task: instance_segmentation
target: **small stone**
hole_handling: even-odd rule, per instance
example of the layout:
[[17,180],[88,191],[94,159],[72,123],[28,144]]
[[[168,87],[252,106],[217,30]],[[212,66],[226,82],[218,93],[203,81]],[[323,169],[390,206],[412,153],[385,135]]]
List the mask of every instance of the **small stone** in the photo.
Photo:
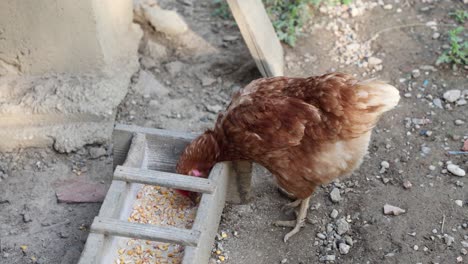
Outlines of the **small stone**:
[[181,72],[184,67],[184,63],[183,63],[179,61],[173,61],[166,64],[165,63],[165,68],[169,73],[172,77],[174,77],[180,72]]
[[214,78],[209,77],[205,76],[204,75],[201,79],[202,86],[209,86],[215,83],[216,83],[217,80]]
[[386,10],[390,10],[394,7],[390,4],[387,4],[382,7]]
[[440,37],[440,33],[438,32],[434,32],[432,36],[433,39],[438,39]]
[[452,164],[448,164],[446,169],[454,175],[460,177],[464,177],[466,175],[465,171],[458,166],[459,165]]
[[460,251],[461,254],[466,255],[468,254],[468,250],[467,250],[464,248],[463,247]]
[[403,187],[406,189],[408,189],[412,188],[412,184],[409,180],[405,180],[403,183]]
[[387,215],[393,215],[397,216],[406,212],[405,210],[398,207],[387,204],[385,204],[383,208],[384,210],[384,214]]
[[169,89],[156,79],[153,74],[147,71],[142,70],[141,72],[140,70],[140,75],[138,78],[138,82],[133,86],[133,90],[140,95],[147,96],[156,95],[162,97],[163,97],[169,94]]
[[429,166],[429,170],[433,171],[437,168],[435,166],[431,165]]
[[217,105],[207,105],[205,106],[207,110],[207,111],[215,114],[219,113],[223,108],[221,107],[223,106]]
[[152,59],[159,62],[164,60],[167,59],[168,55],[166,47],[158,43],[149,40],[146,45],[145,53]]
[[344,239],[348,245],[353,246],[354,243],[352,238],[350,236],[346,235],[345,237],[344,235]]
[[462,247],[467,248],[468,248],[468,241],[461,241],[461,243]]
[[437,107],[441,109],[445,109],[444,108],[442,104],[442,102],[439,98],[435,98],[433,101],[433,104]]
[[103,147],[90,147],[89,150],[89,155],[90,155],[92,159],[96,159],[106,155],[107,153],[106,149]]
[[447,101],[452,103],[458,100],[461,96],[461,91],[459,90],[453,89],[455,90],[450,90],[446,91],[443,95],[443,98]]
[[23,221],[26,223],[32,222],[32,219],[30,213],[26,212],[22,214],[23,218]]
[[336,257],[335,255],[327,255],[322,257],[321,256],[320,261],[335,261]]
[[337,220],[336,224],[337,228],[337,233],[340,235],[342,235],[348,232],[350,228],[349,224],[348,223],[345,219],[344,217]]
[[280,263],[283,264],[287,263],[288,260],[285,258],[283,259],[282,259]]
[[414,69],[412,72],[412,77],[414,78],[418,78],[421,74],[419,69]]
[[340,192],[341,191],[337,188],[333,188],[331,192],[330,193],[330,200],[331,198],[332,202],[337,203],[341,201],[342,199]]
[[450,236],[446,234],[444,236],[444,240],[447,246],[451,246],[455,240],[454,237]]
[[317,235],[317,239],[318,238],[322,240],[325,240],[326,238],[326,236],[322,233],[317,233],[316,237]]
[[463,207],[463,201],[461,200],[455,200],[455,204],[459,206],[459,207]]
[[409,98],[413,96],[412,95],[411,93],[405,93],[404,96],[405,98]]
[[368,63],[370,66],[374,66],[378,65],[382,63],[382,59],[380,59],[376,57],[369,57],[368,59]]
[[336,219],[336,218],[338,215],[339,214],[337,210],[335,209],[333,209],[330,215],[331,218]]
[[437,234],[438,230],[437,232],[437,229],[433,229],[432,232],[433,234]]
[[162,9],[158,6],[146,6],[146,4],[143,8],[143,13],[145,17],[157,31],[164,33],[168,35],[178,35],[183,33],[187,31],[188,27],[186,23],[182,17],[176,12],[171,10],[166,10]]
[[458,106],[462,106],[467,104],[467,101],[464,99],[458,99],[460,100],[456,101],[456,105]]
[[463,262],[463,258],[460,256],[459,256],[456,258],[457,262],[458,263],[462,263]]
[[419,248],[418,245],[414,245],[413,248],[416,252]]
[[67,231],[61,231],[59,234],[60,238],[68,238],[70,235],[71,234]]
[[350,247],[350,246],[344,243],[340,243],[339,246],[339,250],[341,254],[345,255],[349,253]]
[[455,125],[459,126],[464,124],[466,123],[462,120],[458,119],[454,121]]
[[228,35],[223,37],[223,41],[229,42],[237,40],[239,37],[235,35]]

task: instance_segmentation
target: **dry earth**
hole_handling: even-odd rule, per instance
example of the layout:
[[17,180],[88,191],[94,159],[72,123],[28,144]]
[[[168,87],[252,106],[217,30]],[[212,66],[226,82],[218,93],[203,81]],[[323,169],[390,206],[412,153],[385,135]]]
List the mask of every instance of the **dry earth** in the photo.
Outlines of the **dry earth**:
[[[458,177],[446,171],[448,161],[468,170],[468,155],[447,155],[447,150],[459,150],[468,136],[467,104],[463,104],[463,96],[467,96],[467,69],[462,67],[435,66],[435,61],[447,39],[447,32],[455,23],[448,13],[454,10],[467,8],[463,1],[433,0],[356,1],[350,9],[339,7],[317,10],[295,47],[284,46],[287,64],[286,73],[292,76],[309,76],[337,70],[351,73],[363,78],[379,77],[395,85],[401,92],[402,100],[397,108],[384,116],[374,131],[369,153],[362,167],[350,177],[320,188],[312,198],[308,225],[286,244],[281,239],[288,230],[272,226],[272,221],[292,218],[291,212],[285,213],[279,209],[287,200],[278,193],[270,175],[264,168],[256,167],[254,179],[254,200],[249,205],[227,205],[219,232],[226,232],[227,238],[215,242],[220,254],[214,253],[212,262],[221,262],[219,255],[225,257],[225,263],[316,263],[327,260],[338,263],[468,263],[468,177]],[[177,10],[184,18],[191,32],[177,38],[167,38],[144,21],[145,36],[140,49],[141,69],[133,78],[129,93],[119,108],[117,122],[153,127],[190,131],[200,131],[212,125],[217,113],[227,104],[231,93],[259,76],[234,22],[211,16],[214,7],[210,1],[164,1],[159,2],[163,8]],[[100,208],[98,203],[72,204],[57,203],[55,189],[66,180],[88,180],[108,185],[112,174],[112,146],[89,146],[69,156],[59,155],[51,151],[29,149],[0,155],[0,170],[2,174],[0,185],[0,263],[76,263],[87,236],[87,229]],[[396,216],[383,215],[383,206],[387,203],[405,209],[406,213]],[[444,99],[444,93],[453,89],[466,92],[452,104]],[[341,200],[333,203],[329,193],[340,191]]]

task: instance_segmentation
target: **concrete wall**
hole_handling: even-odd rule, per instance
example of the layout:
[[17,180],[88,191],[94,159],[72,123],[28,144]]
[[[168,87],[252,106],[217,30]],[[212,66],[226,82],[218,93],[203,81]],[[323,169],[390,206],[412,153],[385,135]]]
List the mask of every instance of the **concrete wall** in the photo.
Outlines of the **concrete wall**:
[[131,76],[139,69],[137,51],[142,32],[138,25],[133,24],[133,13],[132,0],[0,0],[0,139],[0,151],[8,151],[19,147],[42,146],[52,146],[61,153],[73,151],[87,144],[106,143],[111,137],[117,106],[126,95]]
[[5,64],[13,65],[23,74],[39,74],[52,71],[58,73],[62,72],[89,73],[105,69],[117,61],[121,61],[123,57],[128,58],[130,52],[135,53],[129,47],[136,36],[132,28],[133,13],[131,0],[0,0],[0,60]]

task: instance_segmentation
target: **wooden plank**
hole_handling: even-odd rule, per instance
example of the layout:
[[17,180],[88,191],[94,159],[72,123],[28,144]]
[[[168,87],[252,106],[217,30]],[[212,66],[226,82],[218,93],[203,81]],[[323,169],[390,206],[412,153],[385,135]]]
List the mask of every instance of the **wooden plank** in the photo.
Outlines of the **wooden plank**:
[[208,263],[211,253],[212,246],[217,232],[225,202],[226,192],[228,180],[229,172],[232,168],[230,162],[222,162],[215,165],[210,174],[209,179],[213,180],[217,187],[214,193],[210,194],[203,194],[199,206],[192,230],[196,230],[200,232],[200,239],[198,247],[187,246],[185,249],[184,257],[182,262],[183,264],[202,263]]
[[80,258],[78,262],[78,264],[92,264],[99,263],[100,260],[102,256],[102,249],[104,245],[105,237],[103,234],[90,233],[87,238],[85,246],[83,250]]
[[112,236],[117,236],[133,238],[177,244],[187,246],[197,246],[201,232],[194,230],[190,230],[171,227],[162,227],[149,224],[131,223],[126,221],[102,217],[96,217],[91,227],[91,232]]
[[264,77],[281,76],[284,74],[284,66],[283,49],[273,27],[263,4],[261,0],[227,0],[233,15],[239,27],[241,33],[257,66]]
[[[125,152],[124,158],[122,162],[127,166],[141,167],[143,165],[146,146],[146,139],[144,134],[127,133],[129,134],[122,133],[117,135],[121,150]],[[131,186],[125,182],[117,181],[113,181],[110,186],[99,212],[99,217],[114,218],[119,218]],[[105,252],[104,248],[109,248],[113,239],[102,234],[90,233],[88,237],[78,264],[82,264],[101,263]],[[114,140],[116,139],[114,135]]]
[[127,155],[129,147],[129,141],[133,133],[142,133],[146,134],[148,150],[147,156],[149,169],[167,172],[174,172],[178,158],[188,144],[199,135],[198,134],[192,133],[188,133],[141,127],[128,125],[119,124],[115,126],[114,139],[114,168],[118,165],[122,165]]
[[212,193],[216,187],[211,180],[203,178],[158,171],[149,170],[118,166],[114,173],[114,180],[152,185],[156,185],[171,188],[203,193]]

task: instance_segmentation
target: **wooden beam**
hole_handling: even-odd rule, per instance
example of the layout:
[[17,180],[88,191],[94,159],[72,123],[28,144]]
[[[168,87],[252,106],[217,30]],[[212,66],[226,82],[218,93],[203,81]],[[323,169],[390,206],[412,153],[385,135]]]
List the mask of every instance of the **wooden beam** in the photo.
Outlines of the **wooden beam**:
[[149,224],[131,223],[126,221],[102,217],[96,217],[91,227],[91,232],[112,236],[117,236],[133,238],[177,244],[187,246],[197,246],[200,236],[200,232],[194,230],[190,230],[171,227],[162,227]]
[[216,187],[211,180],[203,178],[165,172],[141,169],[119,166],[118,165],[114,173],[114,180],[160,186],[202,193],[212,193]]
[[210,174],[209,179],[214,181],[217,187],[214,193],[210,194],[203,194],[198,208],[197,213],[192,230],[196,230],[201,233],[200,240],[198,247],[194,247],[190,246],[185,248],[184,258],[183,259],[182,264],[203,263],[208,263],[211,253],[212,246],[217,232],[225,202],[226,193],[229,171],[232,170],[230,162],[222,162],[215,165]]
[[264,77],[281,76],[284,74],[284,66],[283,49],[273,27],[263,4],[261,0],[227,0],[230,8],[250,52],[256,63],[259,70]]

